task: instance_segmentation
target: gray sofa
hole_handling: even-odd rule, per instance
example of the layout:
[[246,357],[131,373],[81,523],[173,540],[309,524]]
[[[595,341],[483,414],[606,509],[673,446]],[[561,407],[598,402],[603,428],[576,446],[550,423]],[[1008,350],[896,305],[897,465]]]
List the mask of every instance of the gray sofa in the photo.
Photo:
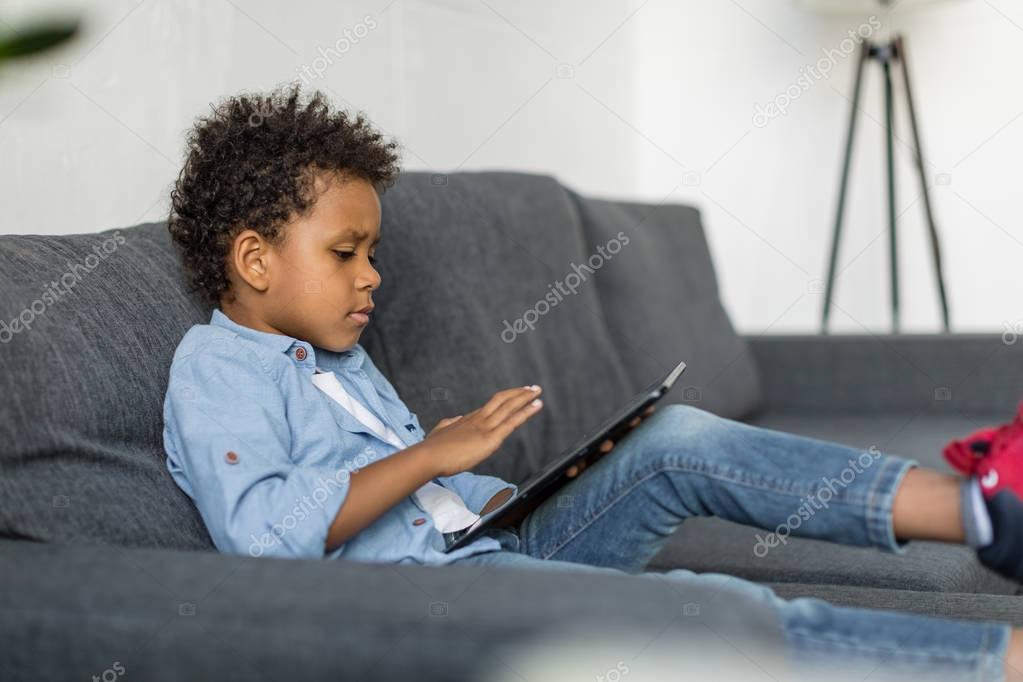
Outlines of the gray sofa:
[[[496,653],[503,644],[551,639],[580,626],[693,643],[741,642],[744,652],[769,651],[779,642],[776,622],[758,604],[738,604],[726,590],[684,594],[658,580],[475,569],[259,559],[216,554],[193,506],[171,481],[163,463],[161,409],[170,359],[178,340],[192,324],[208,322],[210,310],[188,291],[163,222],[92,234],[0,236],[0,642],[0,679],[61,679],[134,673],[140,679],[218,679],[356,677],[363,679],[476,679],[516,661]],[[549,177],[513,173],[407,174],[385,195],[376,313],[361,342],[428,430],[439,418],[472,410],[501,388],[536,382],[545,387],[545,408],[477,469],[519,483],[682,357],[690,367],[665,403],[684,403],[763,426],[908,455],[941,468],[940,447],[949,438],[1010,417],[1023,384],[1023,344],[1006,344],[999,335],[744,337],[736,334],[721,303],[699,212],[693,207],[604,201],[581,197]],[[1023,604],[1017,586],[981,568],[967,550],[919,542],[903,557],[796,538],[762,558],[754,557],[755,530],[716,519],[694,519],[683,524],[648,568],[725,572],[769,584],[785,597],[810,596],[845,604],[1023,624]]]

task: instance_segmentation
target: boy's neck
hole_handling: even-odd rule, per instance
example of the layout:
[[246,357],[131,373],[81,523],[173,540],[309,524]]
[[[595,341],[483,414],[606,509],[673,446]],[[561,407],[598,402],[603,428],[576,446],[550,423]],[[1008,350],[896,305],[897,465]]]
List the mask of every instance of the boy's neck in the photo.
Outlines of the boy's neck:
[[281,331],[274,328],[263,320],[260,316],[253,314],[251,310],[245,306],[237,302],[226,304],[222,301],[220,305],[221,312],[237,324],[262,332],[284,335]]

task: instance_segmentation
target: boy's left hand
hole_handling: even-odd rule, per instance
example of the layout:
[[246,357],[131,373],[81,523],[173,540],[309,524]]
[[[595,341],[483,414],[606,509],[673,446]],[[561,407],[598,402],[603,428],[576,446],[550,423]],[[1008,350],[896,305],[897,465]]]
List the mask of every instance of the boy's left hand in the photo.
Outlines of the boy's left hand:
[[[640,415],[631,420],[628,425],[630,431],[634,429],[644,419],[650,415],[655,411],[656,406],[652,405]],[[567,470],[566,475],[570,478],[575,478],[588,464],[585,460],[578,465],[574,465]],[[603,442],[597,450],[603,455],[611,451],[615,445],[614,441],[608,439]]]

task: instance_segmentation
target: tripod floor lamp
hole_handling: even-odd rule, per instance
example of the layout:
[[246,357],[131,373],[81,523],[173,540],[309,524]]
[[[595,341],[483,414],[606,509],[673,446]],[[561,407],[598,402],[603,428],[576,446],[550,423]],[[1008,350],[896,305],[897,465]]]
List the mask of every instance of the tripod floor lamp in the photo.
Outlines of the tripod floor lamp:
[[940,303],[944,330],[949,332],[949,311],[943,275],[939,237],[937,233],[925,172],[922,149],[906,59],[905,41],[897,34],[893,39],[884,43],[876,43],[866,40],[862,42],[857,65],[839,191],[830,255],[821,324],[821,330],[826,333],[832,305],[838,253],[848,188],[849,172],[864,70],[867,61],[875,61],[881,65],[884,83],[886,164],[887,176],[887,206],[891,295],[892,328],[895,333],[899,328],[899,294],[895,166],[894,159],[894,96],[892,78],[892,69],[900,66],[913,140],[915,165],[919,179]]
[[878,42],[863,40],[860,46],[850,111],[831,247],[821,323],[821,332],[826,334],[832,305],[838,255],[849,181],[849,172],[865,66],[869,62],[875,62],[881,66],[884,86],[886,167],[887,177],[887,205],[892,325],[893,332],[898,332],[900,321],[899,278],[897,239],[896,189],[894,148],[894,96],[892,70],[900,70],[913,141],[915,165],[920,184],[932,259],[935,271],[944,331],[949,331],[949,311],[942,268],[941,251],[925,172],[920,134],[907,65],[905,41],[899,34],[889,40]]

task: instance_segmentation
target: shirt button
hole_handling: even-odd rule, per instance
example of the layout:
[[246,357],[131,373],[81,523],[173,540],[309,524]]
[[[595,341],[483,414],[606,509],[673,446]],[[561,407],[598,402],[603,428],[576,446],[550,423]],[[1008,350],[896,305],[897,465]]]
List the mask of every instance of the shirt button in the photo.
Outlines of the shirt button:
[[228,451],[225,455],[226,461],[230,464],[236,464],[239,462],[239,458],[237,454],[233,451]]
[[306,350],[302,347],[298,347],[295,352],[295,356],[299,361],[303,361],[306,358],[307,354]]
[[413,521],[413,525],[417,526],[421,525],[426,522],[426,519],[422,517],[418,518],[417,518]]

